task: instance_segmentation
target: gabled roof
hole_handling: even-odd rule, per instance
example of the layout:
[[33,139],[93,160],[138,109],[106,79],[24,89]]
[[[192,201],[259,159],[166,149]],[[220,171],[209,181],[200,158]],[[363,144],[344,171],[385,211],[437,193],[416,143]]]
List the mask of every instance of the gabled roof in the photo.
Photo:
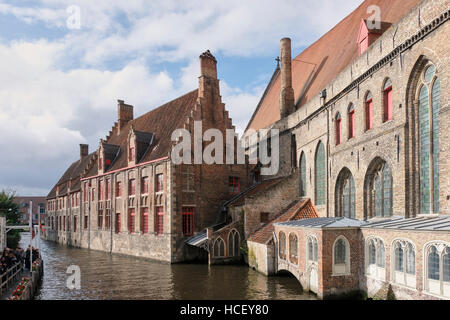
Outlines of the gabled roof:
[[80,182],[80,176],[84,169],[93,157],[95,156],[96,152],[94,152],[72,163],[59,180],[54,186],[50,192],[47,196],[48,199],[56,197],[56,189],[59,185],[59,194],[64,196],[67,192],[68,188],[68,183],[71,183],[70,187],[71,191],[75,191],[80,190],[81,185]]
[[245,204],[246,199],[256,195],[259,193],[264,191],[280,183],[283,179],[281,178],[274,178],[276,179],[271,179],[265,180],[260,183],[251,186],[235,196],[223,205],[225,206],[229,206],[230,205],[235,206],[239,206]]
[[265,244],[272,239],[272,233],[274,230],[274,224],[293,220],[310,219],[318,217],[317,213],[310,199],[302,199],[294,202],[279,216],[275,219],[264,226],[254,233],[249,237],[248,241],[260,243]]
[[[171,135],[174,130],[180,128],[184,128],[184,124],[191,111],[194,109],[198,96],[198,91],[197,89],[165,104],[135,119],[128,122],[121,130],[118,135],[116,127],[107,139],[106,143],[120,146],[121,151],[119,153],[113,164],[109,167],[107,172],[124,168],[128,166],[128,161],[126,152],[127,148],[128,135],[132,125],[137,135],[138,142],[143,141],[149,142],[153,140],[151,148],[143,156],[139,161],[141,163],[163,158],[169,155],[172,146]],[[87,177],[97,175],[96,164],[88,173]]]
[[[358,57],[358,46],[356,42],[360,28],[361,21],[371,16],[367,12],[370,5],[378,5],[381,10],[381,20],[387,23],[396,23],[422,0],[365,0],[359,7],[318,40],[292,60],[292,78],[297,108],[302,106],[318,94],[346,67]],[[271,79],[267,90],[264,94],[247,127],[256,130],[267,127],[280,119],[280,110],[279,106],[281,79],[278,73],[275,79]]]

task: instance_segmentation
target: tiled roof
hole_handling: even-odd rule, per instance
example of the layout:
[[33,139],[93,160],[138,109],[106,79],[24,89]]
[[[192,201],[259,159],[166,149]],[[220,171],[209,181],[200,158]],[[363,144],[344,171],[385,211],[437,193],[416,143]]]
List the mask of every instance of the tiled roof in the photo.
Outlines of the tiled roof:
[[237,206],[243,205],[245,203],[245,199],[249,197],[253,196],[270,188],[276,185],[282,181],[282,178],[274,178],[276,179],[265,180],[258,184],[252,186],[243,191],[234,197],[224,204],[226,206],[230,205]]
[[279,222],[275,225],[284,226],[295,227],[318,228],[322,229],[341,228],[349,228],[360,227],[366,223],[365,221],[343,217],[325,217],[321,218],[316,218],[303,220],[299,220],[284,222]]
[[386,229],[401,230],[418,230],[441,231],[450,231],[450,217],[446,216],[439,216],[437,217],[425,217],[411,218],[407,219],[400,217],[393,217],[389,219],[385,219],[377,221],[372,221],[362,226],[364,228]]
[[[198,90],[196,89],[145,114],[135,119],[128,122],[121,130],[119,134],[117,126],[114,127],[111,133],[103,143],[106,154],[118,154],[112,158],[114,160],[105,173],[127,167],[128,163],[126,150],[129,131],[132,125],[135,132],[138,143],[144,143],[151,144],[150,149],[143,152],[139,163],[155,160],[168,156],[172,146],[171,135],[174,130],[179,128],[183,128],[187,117],[194,108],[197,101],[198,94]],[[94,152],[80,160],[75,161],[66,171],[57,183],[48,194],[47,198],[54,198],[56,195],[56,187],[59,186],[59,194],[64,195],[68,189],[68,182],[72,180],[71,191],[78,190],[82,187],[80,181],[82,172],[86,169],[85,177],[90,177],[98,175],[98,165],[97,161],[90,161],[95,158],[97,152]],[[88,167],[89,162],[92,166]]]
[[55,185],[47,196],[48,200],[49,199],[56,197],[56,189],[59,185],[59,194],[62,195],[66,194],[68,187],[68,183],[71,182],[71,191],[75,191],[80,190],[81,186],[80,181],[80,176],[86,166],[95,155],[95,152],[94,152],[72,163],[59,180]]
[[[361,22],[369,17],[368,7],[372,5],[380,6],[381,12],[381,21],[395,24],[422,0],[365,0],[361,5],[318,40],[293,59],[292,66],[292,78],[297,108],[306,103],[314,97],[323,89],[358,56],[357,39]],[[257,130],[268,126],[280,119],[280,96],[281,80],[279,73],[270,82],[247,127]],[[384,22],[381,29],[388,27]],[[298,100],[302,94],[302,100]]]
[[272,238],[272,233],[274,230],[274,224],[293,220],[310,219],[318,217],[317,213],[310,199],[303,199],[294,202],[279,216],[275,219],[264,226],[249,237],[248,241],[260,243],[265,244]]

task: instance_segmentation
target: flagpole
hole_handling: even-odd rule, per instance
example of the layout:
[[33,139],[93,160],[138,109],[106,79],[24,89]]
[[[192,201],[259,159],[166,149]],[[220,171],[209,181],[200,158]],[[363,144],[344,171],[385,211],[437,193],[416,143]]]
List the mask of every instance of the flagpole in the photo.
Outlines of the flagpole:
[[33,256],[32,247],[33,236],[32,213],[32,200],[30,200],[29,218],[29,224],[31,236],[30,245],[30,275],[32,272],[32,254]]

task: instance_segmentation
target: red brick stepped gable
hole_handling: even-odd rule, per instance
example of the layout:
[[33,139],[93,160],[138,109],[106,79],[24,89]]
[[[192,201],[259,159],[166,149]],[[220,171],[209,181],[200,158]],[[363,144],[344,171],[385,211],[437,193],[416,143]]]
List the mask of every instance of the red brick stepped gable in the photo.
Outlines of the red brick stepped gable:
[[318,215],[310,199],[302,199],[297,201],[293,202],[282,214],[275,219],[268,223],[250,236],[248,240],[249,241],[263,244],[267,244],[272,238],[272,234],[274,230],[273,223],[278,223],[297,220],[318,218]]

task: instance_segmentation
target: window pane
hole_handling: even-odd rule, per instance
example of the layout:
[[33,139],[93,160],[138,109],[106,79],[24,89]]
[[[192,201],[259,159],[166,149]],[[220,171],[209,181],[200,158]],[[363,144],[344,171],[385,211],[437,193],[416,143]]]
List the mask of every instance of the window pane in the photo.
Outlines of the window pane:
[[318,261],[318,245],[317,240],[314,239],[313,242],[313,258],[314,256],[313,260],[316,262]]
[[383,175],[384,184],[383,205],[383,212],[384,216],[391,216],[392,209],[391,202],[392,204],[391,197],[392,192],[391,187],[391,176],[389,167],[385,164]]
[[325,152],[324,145],[320,142],[317,148],[315,159],[315,205],[321,205],[325,204],[325,185],[326,183],[325,179],[326,175],[325,164]]
[[430,171],[429,173],[430,165],[430,129],[429,112],[428,91],[427,87],[423,86],[420,92],[419,101],[419,127],[420,161],[420,185],[421,207],[421,213],[430,213]]
[[434,213],[439,213],[439,122],[440,100],[440,84],[439,79],[436,79],[432,89],[432,101],[433,131],[432,135],[433,143],[433,198],[433,209]]
[[425,72],[425,73],[424,77],[426,82],[428,83],[433,79],[435,71],[435,67],[432,65],[430,65]]
[[309,238],[308,241],[308,259],[309,261],[313,261],[314,260],[313,247],[313,243],[311,238]]
[[398,271],[403,272],[403,250],[400,244],[398,242],[395,249],[395,270]]
[[383,196],[382,191],[382,187],[381,180],[377,172],[375,180],[375,212],[377,217],[381,217],[382,215]]
[[382,242],[378,245],[377,258],[377,266],[380,267],[384,268],[385,266],[385,252],[384,243]]
[[406,267],[406,272],[409,274],[415,274],[415,252],[413,246],[410,244],[409,243],[407,248]]
[[437,249],[433,246],[430,251],[428,258],[428,277],[429,279],[438,280],[440,279],[440,275],[439,256],[437,252]]
[[372,240],[369,245],[369,265],[375,265],[376,263],[376,249],[375,245]]
[[300,196],[302,197],[306,196],[306,161],[305,154],[303,153],[301,154],[300,165]]
[[447,252],[443,257],[443,281],[446,282],[450,282],[450,252],[449,248],[447,248]]
[[335,264],[345,264],[346,260],[346,252],[345,243],[343,239],[339,239],[336,243],[335,248]]

